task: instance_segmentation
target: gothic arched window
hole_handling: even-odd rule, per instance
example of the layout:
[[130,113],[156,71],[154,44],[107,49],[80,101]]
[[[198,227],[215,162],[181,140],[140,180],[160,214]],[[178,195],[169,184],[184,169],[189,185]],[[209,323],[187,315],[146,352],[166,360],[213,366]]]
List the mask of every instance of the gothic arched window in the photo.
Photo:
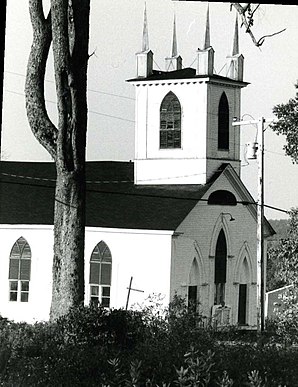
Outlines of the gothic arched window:
[[227,98],[225,93],[223,93],[220,99],[218,110],[218,149],[221,150],[229,150],[229,106]]
[[27,241],[21,236],[15,243],[12,248],[9,259],[9,301],[15,301],[28,302],[29,296],[29,286],[31,270],[31,250],[29,245]]
[[197,310],[198,299],[198,295],[199,275],[199,269],[197,260],[194,258],[192,263],[191,270],[189,276],[188,297],[188,309],[194,312]]
[[217,305],[224,303],[225,299],[225,285],[226,281],[227,261],[227,244],[225,235],[223,230],[221,230],[218,237],[216,246],[215,259],[215,275],[214,279],[215,285],[215,293],[214,304]]
[[160,109],[160,149],[166,149],[181,148],[181,106],[179,100],[173,92],[169,92],[164,98],[161,104]]
[[91,255],[90,262],[90,276],[89,280],[90,286],[90,301],[93,303],[100,304],[105,307],[110,307],[110,293],[111,281],[112,259],[111,253],[108,247],[105,242],[101,241],[96,246],[93,251]]

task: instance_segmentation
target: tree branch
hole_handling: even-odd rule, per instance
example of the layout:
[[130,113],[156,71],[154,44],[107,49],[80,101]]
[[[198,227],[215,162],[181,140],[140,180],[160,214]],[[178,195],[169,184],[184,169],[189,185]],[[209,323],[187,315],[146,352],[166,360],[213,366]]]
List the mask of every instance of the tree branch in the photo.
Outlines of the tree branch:
[[57,129],[48,116],[45,104],[44,91],[44,83],[46,64],[52,38],[51,31],[51,14],[45,19],[42,6],[42,0],[29,0],[29,9],[33,32],[33,41],[28,61],[25,88],[25,96],[27,116],[32,132],[38,140],[55,160],[56,154]]
[[258,40],[257,45],[260,46],[262,45],[265,39],[265,38],[274,36],[275,35],[279,34],[285,31],[286,29],[285,27],[284,29],[275,33],[269,34],[270,35],[265,35]]
[[240,5],[240,3],[231,3],[231,6],[233,6],[239,14],[241,18],[242,22],[242,23],[246,28],[246,32],[249,33],[250,36],[254,44],[258,47],[258,43],[252,32],[250,28],[251,26],[251,20],[249,21],[247,20],[246,15],[247,9],[249,8],[248,6],[246,7],[245,8]]
[[253,16],[257,9],[259,8],[260,4],[257,4],[255,9],[251,12],[251,3],[245,3],[245,6],[243,6],[239,3],[231,3],[231,7],[234,7],[241,17],[242,23],[246,28],[246,33],[248,33],[256,47],[260,47],[263,44],[266,37],[270,37],[278,34],[286,30],[284,29],[280,31],[269,35],[265,35],[258,40],[255,37],[252,31],[251,32],[251,28],[253,24]]

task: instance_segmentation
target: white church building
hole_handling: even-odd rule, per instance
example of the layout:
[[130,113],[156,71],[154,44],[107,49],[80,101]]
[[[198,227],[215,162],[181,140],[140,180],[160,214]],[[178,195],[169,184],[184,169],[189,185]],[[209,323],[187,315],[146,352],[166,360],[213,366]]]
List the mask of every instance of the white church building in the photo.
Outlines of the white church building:
[[[130,291],[128,307],[142,302],[152,294],[160,294],[167,304],[176,294],[185,298],[187,302],[198,301],[201,313],[208,317],[214,316],[219,322],[255,328],[257,321],[257,212],[255,201],[241,181],[240,128],[232,125],[234,117],[240,118],[241,89],[248,85],[243,79],[243,57],[238,51],[238,26],[236,22],[231,55],[227,56],[226,76],[214,74],[214,51],[210,43],[208,13],[207,18],[204,48],[197,51],[197,68],[184,68],[177,50],[176,30],[174,22],[172,56],[165,59],[165,71],[153,70],[153,54],[148,45],[147,21],[145,12],[142,51],[136,54],[137,76],[127,81],[135,87],[135,156],[133,162],[102,161],[86,163],[87,191],[85,256],[85,303],[96,302],[110,308],[125,308],[128,298],[128,288],[132,277],[132,288],[140,291]],[[55,167],[53,163],[15,162],[1,161],[0,169],[0,315],[18,321],[34,322],[50,318],[53,247],[53,222]],[[272,235],[274,231],[266,220],[265,237]]]

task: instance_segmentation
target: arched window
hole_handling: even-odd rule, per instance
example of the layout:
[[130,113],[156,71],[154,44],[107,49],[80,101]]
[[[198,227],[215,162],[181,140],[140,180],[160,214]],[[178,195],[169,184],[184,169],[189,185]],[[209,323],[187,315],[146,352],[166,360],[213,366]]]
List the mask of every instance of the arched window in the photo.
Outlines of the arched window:
[[111,253],[108,247],[105,242],[101,241],[96,246],[93,251],[91,255],[90,262],[90,277],[89,281],[90,285],[90,301],[93,303],[100,304],[105,307],[110,307],[110,293],[111,281],[112,259]]
[[214,304],[217,305],[225,303],[225,285],[226,281],[227,259],[227,247],[226,238],[223,230],[221,230],[219,234],[216,246],[215,259],[215,276],[214,280],[215,284],[215,295]]
[[199,269],[197,260],[194,258],[192,263],[191,270],[189,276],[188,297],[188,309],[194,312],[197,310],[198,298],[198,294],[199,274]]
[[230,205],[234,206],[237,205],[237,201],[235,196],[234,195],[234,194],[229,191],[225,190],[218,190],[211,193],[208,199],[208,205]]
[[26,240],[21,236],[15,243],[12,248],[10,255],[9,262],[9,301],[15,301],[28,302],[29,298],[29,285],[31,270],[31,250],[29,245]]
[[181,108],[179,100],[173,92],[169,92],[164,98],[161,104],[160,109],[160,149],[166,149],[181,148]]
[[227,98],[225,93],[223,93],[220,99],[218,110],[218,149],[221,150],[229,150],[229,107]]

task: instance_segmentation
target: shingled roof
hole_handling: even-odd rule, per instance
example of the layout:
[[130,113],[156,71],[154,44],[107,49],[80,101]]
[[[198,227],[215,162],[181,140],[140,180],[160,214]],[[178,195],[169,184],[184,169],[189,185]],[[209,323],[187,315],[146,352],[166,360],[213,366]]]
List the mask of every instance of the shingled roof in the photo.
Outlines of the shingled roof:
[[[86,226],[114,228],[162,230],[175,230],[208,189],[212,183],[201,185],[155,185],[145,186],[135,185],[133,181],[133,162],[111,162],[103,161],[101,162],[87,162],[86,168],[87,190],[86,213]],[[0,224],[6,224],[53,225],[55,182],[56,175],[54,163],[48,162],[9,162],[1,161],[0,166]]]

